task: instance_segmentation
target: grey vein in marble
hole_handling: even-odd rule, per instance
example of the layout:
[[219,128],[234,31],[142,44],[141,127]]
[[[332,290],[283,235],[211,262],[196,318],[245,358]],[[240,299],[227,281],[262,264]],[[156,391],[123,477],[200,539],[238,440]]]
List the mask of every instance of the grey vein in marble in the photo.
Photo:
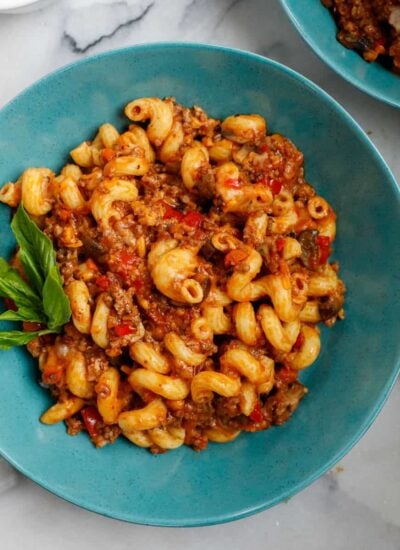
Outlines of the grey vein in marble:
[[219,28],[231,11],[235,9],[237,5],[241,4],[241,3],[246,1],[244,0],[231,0],[230,4],[227,7],[227,8],[221,16],[216,22],[213,28],[216,30]]
[[188,23],[202,24],[206,21],[212,21],[212,28],[215,29],[219,26],[227,15],[235,5],[246,0],[221,0],[217,1],[213,0],[192,0],[186,7],[181,18],[179,26],[181,29],[187,28]]
[[102,6],[107,13],[103,19],[101,28],[95,25],[92,17],[93,11],[97,9],[101,4],[96,3],[80,9],[74,9],[67,18],[65,30],[63,36],[71,49],[75,53],[85,53],[104,40],[114,37],[123,28],[129,27],[145,18],[152,8],[155,2],[144,2],[136,3],[132,5],[125,1],[120,1],[106,6]]

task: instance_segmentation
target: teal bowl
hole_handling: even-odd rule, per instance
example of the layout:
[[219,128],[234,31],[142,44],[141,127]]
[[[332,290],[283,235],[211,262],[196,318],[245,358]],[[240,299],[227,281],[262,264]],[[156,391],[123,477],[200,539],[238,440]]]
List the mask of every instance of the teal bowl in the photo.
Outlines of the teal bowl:
[[320,0],[281,0],[284,9],[302,37],[322,60],[340,75],[356,87],[379,100],[400,108],[400,76],[393,73],[386,69],[378,63],[367,63],[356,51],[347,49],[336,40],[337,26],[331,14],[322,4]]
[[[301,374],[310,391],[290,421],[284,426],[255,434],[244,434],[230,444],[212,444],[202,454],[185,447],[156,457],[120,438],[115,444],[96,451],[84,434],[68,438],[62,424],[50,427],[37,421],[51,401],[47,391],[38,385],[38,367],[23,349],[15,349],[1,354],[0,417],[0,451],[4,458],[34,481],[63,498],[95,512],[126,521],[163,526],[196,526],[229,521],[253,514],[294,495],[328,470],[354,445],[372,423],[388,395],[397,375],[400,340],[398,336],[400,273],[399,227],[400,207],[398,188],[384,161],[360,127],[331,97],[306,79],[278,63],[253,54],[219,47],[189,44],[153,44],[113,51],[75,63],[50,75],[23,92],[0,112],[0,181],[14,180],[26,166],[62,167],[72,146],[91,136],[99,125],[108,120],[121,129],[127,122],[122,115],[124,105],[134,98],[145,96],[174,96],[185,105],[201,104],[211,116],[222,117],[232,113],[260,113],[267,118],[270,131],[280,132],[291,138],[304,153],[307,178],[338,212],[338,234],[334,253],[341,263],[341,272],[347,286],[346,320],[323,332],[323,349],[316,364]],[[10,211],[5,207],[0,207],[0,255],[10,255],[14,245],[9,229]]]

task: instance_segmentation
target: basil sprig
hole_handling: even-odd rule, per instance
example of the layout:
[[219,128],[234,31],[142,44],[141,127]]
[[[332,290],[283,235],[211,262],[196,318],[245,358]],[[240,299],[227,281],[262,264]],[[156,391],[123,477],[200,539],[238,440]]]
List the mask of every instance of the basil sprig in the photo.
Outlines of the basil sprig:
[[48,329],[32,332],[27,332],[16,330],[0,332],[0,349],[8,349],[15,345],[23,345],[38,336],[53,332],[60,332],[64,324],[69,321],[71,314],[69,301],[63,289],[61,276],[56,261],[54,248],[51,241],[28,216],[21,203],[11,223],[11,227],[19,246],[18,258],[29,281],[29,284],[24,280],[16,269],[10,266],[5,259],[0,258],[0,297],[12,299],[15,304],[17,311],[9,310],[0,315],[0,320],[38,322],[46,325]]

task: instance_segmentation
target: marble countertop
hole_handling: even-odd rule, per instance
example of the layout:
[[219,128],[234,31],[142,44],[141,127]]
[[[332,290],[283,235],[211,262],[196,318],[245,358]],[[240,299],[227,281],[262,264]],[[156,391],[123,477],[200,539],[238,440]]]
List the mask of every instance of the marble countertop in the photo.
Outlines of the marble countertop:
[[[166,529],[132,525],[104,518],[63,501],[39,487],[0,461],[0,504],[1,546],[2,550],[36,549],[47,550],[106,549],[119,550],[137,547],[171,549],[217,549],[228,546],[232,549],[260,548],[323,550],[371,550],[378,547],[387,550],[400,550],[400,386],[398,382],[377,420],[360,442],[334,469],[291,500],[255,516],[229,524],[198,529]],[[400,134],[400,112],[369,97],[355,89],[325,66],[299,37],[287,19],[277,0],[69,0],[54,0],[41,10],[18,15],[0,15],[0,62],[2,69],[0,88],[0,107],[31,83],[56,68],[86,56],[109,49],[145,42],[164,41],[193,41],[227,45],[249,50],[275,59],[306,75],[338,100],[368,132],[400,182],[399,142]]]

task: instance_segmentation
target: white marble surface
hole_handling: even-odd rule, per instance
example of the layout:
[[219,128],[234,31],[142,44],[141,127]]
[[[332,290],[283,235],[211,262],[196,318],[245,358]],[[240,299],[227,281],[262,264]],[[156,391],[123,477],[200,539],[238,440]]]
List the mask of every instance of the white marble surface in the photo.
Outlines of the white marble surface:
[[[400,387],[398,383],[376,422],[358,445],[343,459],[338,467],[288,502],[250,518],[226,525],[197,529],[168,529],[137,526],[107,519],[80,509],[57,498],[10,469],[4,462],[0,464],[0,548],[4,550],[35,549],[48,550],[105,549],[120,550],[135,547],[170,549],[231,548],[333,550],[400,550]],[[400,111],[379,103],[353,88],[330,70],[305,45],[291,26],[276,0],[54,0],[46,8],[29,14],[0,16],[0,107],[36,79],[56,68],[79,58],[112,48],[145,42],[182,40],[222,44],[250,50],[276,59],[303,73],[320,85],[344,105],[369,134],[400,181],[399,143],[400,133]]]

